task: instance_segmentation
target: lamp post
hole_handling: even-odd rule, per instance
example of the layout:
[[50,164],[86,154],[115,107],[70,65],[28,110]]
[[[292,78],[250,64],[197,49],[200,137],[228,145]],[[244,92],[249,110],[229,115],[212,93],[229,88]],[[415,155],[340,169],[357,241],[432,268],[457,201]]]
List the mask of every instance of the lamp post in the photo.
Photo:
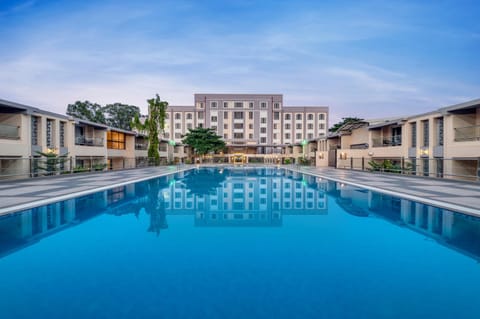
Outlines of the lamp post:
[[168,161],[169,163],[173,162],[173,157],[174,147],[176,146],[176,142],[173,140],[169,140],[168,143],[169,147],[167,148],[169,148],[168,155]]

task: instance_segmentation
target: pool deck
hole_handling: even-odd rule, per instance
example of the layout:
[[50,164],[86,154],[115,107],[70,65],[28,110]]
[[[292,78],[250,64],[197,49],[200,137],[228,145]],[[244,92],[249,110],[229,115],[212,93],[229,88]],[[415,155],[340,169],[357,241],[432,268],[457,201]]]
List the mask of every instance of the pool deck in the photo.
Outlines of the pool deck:
[[[131,183],[190,169],[195,166],[166,166],[118,171],[65,175],[31,179],[0,181],[0,215],[6,214],[58,201],[89,194],[99,191],[121,186]],[[480,184],[457,181],[388,174],[381,174],[340,169],[294,166],[284,166],[288,169],[309,174],[343,183],[361,187],[448,209],[473,215],[480,216]]]
[[193,168],[188,166],[161,166],[118,171],[114,171],[94,173],[87,173],[55,176],[17,180],[6,180],[0,181],[0,216],[14,212],[59,201],[90,194],[99,191],[117,187],[136,182],[146,180],[173,173],[187,170]]
[[357,186],[427,204],[436,206],[455,211],[466,213],[471,215],[480,216],[480,183],[466,182],[443,179],[435,179],[416,176],[408,176],[393,174],[389,174],[375,173],[340,169],[328,168],[306,167],[298,166],[290,169],[296,171],[309,174],[347,184]]

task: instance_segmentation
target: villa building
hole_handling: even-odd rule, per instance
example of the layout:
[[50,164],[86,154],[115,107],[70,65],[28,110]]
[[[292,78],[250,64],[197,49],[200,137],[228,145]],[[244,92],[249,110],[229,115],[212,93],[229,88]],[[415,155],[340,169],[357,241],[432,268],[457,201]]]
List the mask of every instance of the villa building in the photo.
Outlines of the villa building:
[[45,166],[44,158],[40,153],[54,152],[65,158],[57,164],[59,170],[64,173],[77,171],[128,168],[139,167],[147,158],[147,144],[145,136],[134,132],[109,127],[103,124],[96,123],[46,111],[33,107],[0,99],[0,178],[21,178],[41,175]]
[[[318,150],[315,154],[307,154],[315,160],[317,166],[331,166],[340,168],[365,169],[371,168],[369,162],[381,163],[388,160],[402,170],[416,175],[473,180],[478,180],[480,176],[480,98],[463,103],[445,107],[426,113],[393,119],[379,120],[367,120],[345,125],[327,138],[322,138],[310,142],[310,146]],[[294,156],[300,156],[298,149]]]

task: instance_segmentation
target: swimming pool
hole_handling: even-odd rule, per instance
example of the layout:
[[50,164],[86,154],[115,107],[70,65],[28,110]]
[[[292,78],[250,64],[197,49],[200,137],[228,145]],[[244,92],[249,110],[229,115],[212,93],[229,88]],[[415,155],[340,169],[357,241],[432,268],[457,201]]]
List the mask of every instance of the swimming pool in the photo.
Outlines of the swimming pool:
[[452,318],[478,318],[480,313],[476,301],[480,288],[480,219],[326,180],[281,169],[212,168],[194,170],[171,175],[17,213],[0,218],[0,313],[2,318]]

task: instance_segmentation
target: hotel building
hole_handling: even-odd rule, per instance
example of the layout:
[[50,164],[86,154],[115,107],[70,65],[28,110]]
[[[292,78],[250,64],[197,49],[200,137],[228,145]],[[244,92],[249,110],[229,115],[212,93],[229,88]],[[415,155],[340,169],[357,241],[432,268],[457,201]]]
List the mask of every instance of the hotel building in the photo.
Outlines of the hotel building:
[[194,106],[169,106],[167,110],[168,114],[164,138],[175,141],[178,145],[188,130],[198,127],[213,128],[219,136],[223,137],[227,145],[228,153],[263,154],[283,153],[286,146],[327,135],[328,127],[328,106],[294,106],[288,107],[284,106],[282,94],[194,94]]

